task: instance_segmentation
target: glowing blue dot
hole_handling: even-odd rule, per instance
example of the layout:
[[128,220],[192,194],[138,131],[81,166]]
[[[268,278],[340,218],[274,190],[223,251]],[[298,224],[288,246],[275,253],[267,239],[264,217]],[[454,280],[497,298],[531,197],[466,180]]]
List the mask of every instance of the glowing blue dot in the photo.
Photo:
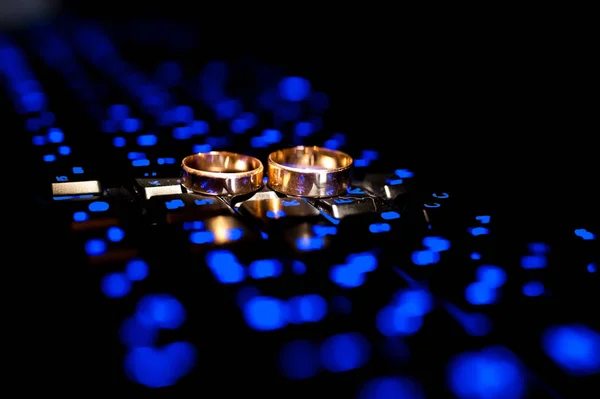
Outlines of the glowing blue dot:
[[62,155],[69,155],[71,152],[71,148],[68,146],[60,146],[58,149],[59,154]]
[[107,231],[107,236],[110,241],[115,242],[120,242],[125,236],[125,232],[120,228],[116,226],[111,226]]
[[539,269],[547,267],[547,258],[542,255],[529,255],[521,258],[521,266],[525,269]]
[[141,122],[137,119],[133,118],[128,118],[123,121],[123,130],[126,132],[134,132],[139,130],[141,126]]
[[506,282],[507,276],[505,271],[499,267],[494,265],[482,265],[477,269],[476,274],[478,281],[484,283],[492,288],[497,288],[501,286]]
[[344,372],[362,367],[370,359],[370,346],[368,342],[363,336],[358,333],[343,333],[328,338],[322,344],[320,354],[322,365],[328,370],[332,372]]
[[105,211],[109,209],[109,205],[107,202],[101,201],[96,201],[94,202],[93,202],[88,205],[88,209],[92,212],[101,212]]
[[126,264],[126,268],[125,272],[128,278],[132,281],[140,281],[144,279],[148,276],[149,270],[148,264],[144,261],[140,259],[132,259]]
[[33,136],[32,141],[33,145],[38,146],[42,146],[46,144],[46,140],[44,136]]
[[82,222],[88,220],[89,218],[86,212],[80,211],[73,213],[73,220],[76,222]]
[[471,259],[474,260],[480,260],[481,258],[481,254],[476,252],[473,252],[470,256]]
[[299,77],[285,77],[279,84],[279,93],[282,98],[289,101],[296,102],[304,100],[310,95],[311,91],[311,85],[309,81],[303,78]]
[[537,296],[539,296],[543,294],[545,289],[543,283],[542,283],[538,281],[533,281],[525,284],[522,289],[524,295],[532,297]]
[[428,250],[424,250],[420,251],[414,251],[411,257],[412,261],[415,265],[422,266],[437,263],[440,259],[439,252]]
[[150,135],[144,135],[138,136],[137,140],[137,144],[140,146],[153,146],[157,144],[158,140],[157,136],[152,134],[148,134]]
[[294,130],[294,132],[297,136],[304,137],[311,135],[315,130],[313,124],[309,122],[299,122],[295,125]]
[[63,142],[65,137],[63,132],[59,129],[57,128],[53,128],[49,130],[48,137],[48,141],[54,143],[59,143]]
[[209,152],[213,149],[212,148],[209,144],[204,144],[200,145],[194,145],[192,148],[192,152],[195,153],[202,153]]
[[503,348],[491,347],[478,352],[464,353],[457,356],[449,362],[448,371],[450,390],[460,399],[473,399],[477,398],[486,399],[498,398],[509,399],[520,399],[525,395],[526,383],[523,369],[515,355]]
[[595,264],[593,263],[589,263],[591,264],[588,264],[587,268],[588,272],[593,273],[595,273],[597,269]]
[[280,131],[273,129],[267,129],[262,132],[262,137],[265,142],[270,144],[280,142],[282,139],[282,135]]
[[157,328],[169,329],[173,330],[179,328],[184,322],[186,318],[186,313],[184,307],[176,298],[171,295],[165,294],[154,294],[148,295],[141,299],[136,308],[136,317],[141,323],[147,326],[153,326]]
[[89,239],[85,244],[85,252],[90,256],[99,256],[103,254],[107,251],[107,246],[104,240],[100,239]]
[[115,137],[113,140],[113,146],[119,148],[124,147],[126,144],[126,140],[122,137]]
[[253,298],[244,305],[244,317],[248,326],[256,330],[265,331],[278,329],[285,326],[287,317],[286,308],[279,299],[259,296]]
[[450,249],[451,244],[448,240],[440,237],[425,237],[423,240],[423,245],[433,251],[441,252]]
[[103,292],[107,297],[112,298],[122,298],[130,292],[131,288],[131,283],[127,277],[122,273],[111,273],[103,277],[101,284],[101,288]]
[[56,160],[56,156],[52,154],[48,154],[43,156],[43,160],[46,162],[54,162]]
[[465,296],[468,302],[474,305],[479,305],[490,304],[494,302],[496,298],[496,293],[495,289],[491,288],[486,284],[481,282],[476,282],[468,285],[465,291]]
[[577,324],[549,327],[544,333],[542,339],[543,348],[546,355],[556,363],[565,373],[575,376],[586,376],[600,373],[600,334],[596,331],[584,325]]

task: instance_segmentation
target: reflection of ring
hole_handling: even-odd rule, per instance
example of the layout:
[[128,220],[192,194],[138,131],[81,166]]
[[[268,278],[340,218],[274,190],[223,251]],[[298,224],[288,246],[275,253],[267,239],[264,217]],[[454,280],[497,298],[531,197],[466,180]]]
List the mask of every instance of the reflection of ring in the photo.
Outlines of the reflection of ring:
[[188,189],[198,193],[213,195],[239,195],[251,193],[261,188],[264,170],[263,165],[259,159],[250,156],[224,151],[212,151],[192,155],[185,157],[182,162],[182,185]]
[[270,154],[268,158],[268,184],[270,188],[281,193],[294,196],[315,197],[328,197],[346,194],[351,180],[350,173],[353,162],[352,158],[343,152],[314,146],[312,147],[297,146],[292,148],[278,150]]

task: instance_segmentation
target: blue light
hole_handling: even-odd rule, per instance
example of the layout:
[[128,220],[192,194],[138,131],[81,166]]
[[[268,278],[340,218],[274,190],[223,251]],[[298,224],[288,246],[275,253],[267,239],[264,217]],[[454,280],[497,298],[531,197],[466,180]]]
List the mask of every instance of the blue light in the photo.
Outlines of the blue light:
[[71,148],[68,146],[59,146],[58,149],[59,154],[65,156],[70,154],[71,152]]
[[285,304],[276,298],[272,298],[261,296],[250,299],[244,306],[244,317],[248,326],[256,330],[265,331],[280,329],[286,325],[287,314]]
[[587,268],[588,272],[593,273],[595,273],[597,270],[595,263],[592,263],[588,264]]
[[112,298],[121,298],[125,296],[130,292],[131,288],[131,283],[127,277],[122,273],[110,273],[103,277],[101,284],[101,288],[103,292],[107,297]]
[[110,119],[118,121],[121,121],[125,119],[129,116],[129,109],[127,105],[119,104],[115,104],[111,106],[110,106],[108,110],[108,115]]
[[262,137],[266,143],[271,144],[279,142],[282,140],[282,135],[280,131],[273,129],[267,129],[262,132]]
[[42,146],[46,144],[46,138],[43,136],[34,136],[33,135],[32,140],[33,145],[38,146]]
[[476,227],[474,228],[469,228],[468,231],[470,233],[474,236],[487,235],[489,234],[489,229],[482,227]]
[[92,256],[99,256],[104,254],[107,250],[107,246],[105,241],[101,239],[89,239],[85,244],[85,251],[87,255]]
[[465,296],[468,302],[474,305],[482,305],[494,303],[496,299],[496,291],[485,283],[480,282],[476,282],[468,285],[465,291]]
[[48,141],[54,143],[59,143],[63,142],[65,137],[63,132],[59,129],[57,128],[53,128],[49,130],[48,135]]
[[171,386],[177,383],[178,379],[189,373],[193,368],[197,360],[197,355],[194,346],[186,342],[174,342],[161,349],[149,347],[137,347],[127,354],[125,361],[125,368],[128,375],[131,379],[140,384],[150,388],[161,388]]
[[194,145],[192,148],[192,152],[195,153],[201,153],[210,152],[212,149],[210,145],[208,144],[204,144],[200,145]]
[[547,329],[544,333],[542,339],[543,349],[547,356],[551,359],[566,373],[573,376],[587,376],[600,373],[600,334],[596,331],[584,325],[578,324],[573,324],[569,325],[554,326]]
[[382,212],[381,214],[381,217],[385,220],[389,220],[398,219],[400,218],[400,214],[394,211],[390,211],[386,212]]
[[306,271],[307,269],[305,264],[299,261],[295,260],[292,264],[292,270],[294,274],[300,275],[306,273]]
[[239,262],[233,253],[227,250],[214,250],[206,254],[206,261],[207,265],[210,269],[217,280],[224,284],[234,284],[243,281],[245,277],[245,269]]
[[309,81],[303,78],[299,77],[286,77],[280,81],[279,86],[279,95],[284,99],[288,101],[296,102],[304,100],[310,95],[311,91],[311,85]]
[[107,237],[109,241],[116,242],[120,242],[125,236],[125,232],[120,228],[116,226],[111,226],[107,231]]
[[471,259],[474,260],[480,260],[481,258],[481,254],[476,252],[473,252],[470,256]]
[[521,258],[521,267],[525,269],[541,269],[547,267],[547,260],[545,256],[541,255],[529,255]]
[[145,296],[141,299],[136,308],[136,317],[140,323],[146,326],[171,330],[179,328],[184,322],[186,318],[186,313],[182,304],[173,296],[166,294],[154,294]]
[[437,263],[440,259],[439,252],[428,250],[423,250],[421,251],[417,251],[413,252],[411,259],[414,264],[419,266],[423,266]]
[[271,277],[275,277],[279,276],[282,272],[283,267],[280,261],[273,259],[266,259],[262,260],[258,260],[253,262],[249,265],[249,275],[255,279],[259,279]]
[[209,130],[209,126],[207,122],[199,120],[196,120],[191,123],[189,127],[190,131],[193,135],[202,135],[207,134]]
[[506,282],[507,276],[506,272],[498,266],[492,265],[482,265],[477,269],[476,274],[478,281],[486,284],[491,288],[497,288],[502,286]]
[[396,336],[409,336],[414,334],[420,330],[424,319],[420,315],[415,315],[415,307],[405,305],[404,307],[392,306],[386,306],[377,313],[376,322],[377,329],[385,336],[391,337]]
[[76,222],[83,222],[89,219],[89,218],[86,212],[80,211],[73,213],[73,220]]
[[123,131],[128,132],[135,132],[139,130],[141,126],[141,122],[137,119],[133,118],[128,118],[123,121]]
[[338,373],[348,371],[359,368],[365,365],[370,357],[370,346],[367,340],[361,334],[360,333],[344,333],[332,336],[325,340],[321,345],[320,356],[321,362],[324,368],[332,372]]
[[403,311],[403,313],[413,316],[424,316],[432,310],[434,305],[433,298],[429,292],[425,290],[416,288],[402,291],[399,293],[395,300],[395,306]]
[[150,161],[147,159],[136,159],[131,161],[132,165],[132,166],[137,167],[149,166],[150,165]]
[[449,388],[459,399],[494,399],[498,398],[509,399],[523,399],[526,389],[525,373],[516,356],[506,349],[498,347],[492,347],[476,352],[469,352],[461,354],[452,359],[448,366]]
[[137,144],[140,146],[153,146],[157,144],[158,140],[157,136],[152,134],[148,134],[150,135],[142,135],[137,137]]
[[88,209],[92,212],[103,212],[109,209],[109,205],[107,202],[101,201],[94,201],[88,205]]
[[148,276],[149,270],[148,264],[144,261],[140,259],[131,259],[126,265],[125,272],[128,278],[132,281],[140,281],[144,279]]
[[322,237],[301,237],[296,240],[296,247],[300,250],[305,251],[309,251],[322,249],[326,245]]
[[422,388],[417,382],[405,377],[393,376],[395,377],[378,377],[369,381],[361,388],[357,399],[425,399],[426,397]]
[[294,132],[297,136],[302,137],[306,137],[312,134],[315,130],[313,124],[309,122],[299,122],[295,125],[294,130]]
[[575,231],[575,235],[583,239],[584,240],[593,240],[595,239],[595,235],[591,232],[590,232],[585,229],[576,229]]
[[531,297],[539,296],[543,294],[545,290],[543,283],[542,283],[538,281],[533,281],[525,284],[522,289],[524,295]]
[[319,349],[317,345],[310,341],[301,340],[288,343],[282,348],[280,355],[280,368],[281,372],[286,378],[294,380],[301,380],[311,378],[317,374],[319,367],[319,358],[318,353]]
[[428,248],[429,250],[439,252],[449,250],[451,245],[449,240],[439,237],[425,237],[422,242],[424,246]]
[[352,268],[345,265],[335,265],[330,268],[330,279],[341,287],[346,288],[352,288],[360,286],[365,283],[365,274]]
[[296,323],[308,323],[321,321],[327,315],[327,302],[321,296],[314,294],[294,297],[288,302],[288,315],[289,321]]
[[346,263],[348,267],[358,272],[363,273],[373,271],[377,268],[378,263],[377,259],[374,254],[367,252],[362,253],[351,254],[346,257]]
[[48,154],[43,156],[43,160],[46,162],[54,162],[56,160],[56,156],[52,154]]

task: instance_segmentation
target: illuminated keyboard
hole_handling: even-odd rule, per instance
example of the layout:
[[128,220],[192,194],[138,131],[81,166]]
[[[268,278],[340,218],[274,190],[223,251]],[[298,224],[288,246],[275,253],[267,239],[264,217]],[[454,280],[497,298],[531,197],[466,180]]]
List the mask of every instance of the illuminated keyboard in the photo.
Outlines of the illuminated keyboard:
[[[79,362],[62,375],[61,386],[104,387],[112,392],[159,393],[175,398],[184,392],[211,397],[258,395],[265,398],[317,395],[365,399],[590,398],[599,392],[600,339],[598,314],[582,307],[598,299],[598,231],[593,225],[516,225],[489,197],[476,199],[453,186],[420,174],[420,167],[389,156],[385,144],[341,133],[328,124],[329,97],[306,79],[277,73],[279,69],[253,60],[204,62],[200,65],[179,61],[175,51],[155,45],[144,63],[126,57],[133,44],[99,24],[68,18],[12,36],[0,35],[0,75],[6,103],[35,165],[37,213],[43,219],[45,258],[74,283],[61,333]],[[180,166],[182,158],[193,153],[227,149],[265,159],[272,150],[299,145],[316,145],[348,152],[354,159],[354,179],[345,196],[323,199],[285,197],[265,187],[249,197],[216,197],[189,192],[181,185]],[[177,44],[184,49],[187,42],[177,35]],[[171,32],[162,25],[166,43]]]

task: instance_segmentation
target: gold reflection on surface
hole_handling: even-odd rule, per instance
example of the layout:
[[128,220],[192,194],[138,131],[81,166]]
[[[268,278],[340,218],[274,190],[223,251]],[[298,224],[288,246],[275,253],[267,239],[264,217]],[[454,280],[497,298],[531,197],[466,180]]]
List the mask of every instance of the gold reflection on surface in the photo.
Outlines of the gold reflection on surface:
[[212,152],[194,154],[183,159],[183,166],[199,171],[218,173],[238,173],[249,172],[262,167],[262,163],[257,158],[235,153],[223,151],[210,151]]

